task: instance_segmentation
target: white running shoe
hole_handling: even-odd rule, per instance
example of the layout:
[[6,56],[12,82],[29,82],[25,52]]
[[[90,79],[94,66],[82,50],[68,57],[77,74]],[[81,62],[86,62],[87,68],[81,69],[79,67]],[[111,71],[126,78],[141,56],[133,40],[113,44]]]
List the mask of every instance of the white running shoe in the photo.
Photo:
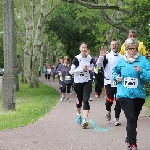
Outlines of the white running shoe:
[[114,118],[114,125],[117,126],[121,125],[121,123],[120,123],[118,118]]
[[92,101],[92,98],[90,97],[89,101]]
[[66,102],[70,102],[69,98],[66,98]]
[[60,101],[61,100],[62,102],[65,98],[66,97],[61,97]]

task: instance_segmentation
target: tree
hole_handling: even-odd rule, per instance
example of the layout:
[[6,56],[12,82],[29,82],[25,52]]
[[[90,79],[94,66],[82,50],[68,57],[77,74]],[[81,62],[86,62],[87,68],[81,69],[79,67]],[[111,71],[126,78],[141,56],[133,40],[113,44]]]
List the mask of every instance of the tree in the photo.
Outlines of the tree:
[[[81,6],[68,4],[64,3],[55,10],[48,19],[46,23],[46,29],[45,33],[49,35],[49,33],[54,33],[61,41],[61,42],[64,46],[64,50],[66,53],[66,55],[68,55],[72,58],[79,53],[79,44],[83,41],[88,43],[88,46],[94,56],[96,54],[99,47],[103,44],[105,40],[105,36],[103,36],[104,32],[106,31],[108,26],[99,16],[97,11],[90,10]],[[106,24],[102,27],[100,27],[100,24]]]
[[[101,17],[109,24],[113,27],[117,28],[114,30],[117,31],[119,39],[121,39],[121,41],[124,41],[126,39],[128,30],[132,28],[135,29],[137,29],[139,39],[141,39],[146,45],[148,47],[150,46],[148,41],[149,41],[150,36],[145,33],[150,33],[148,32],[149,28],[149,23],[150,23],[148,18],[150,18],[150,14],[149,9],[150,5],[150,1],[148,0],[142,1],[144,0],[111,0],[113,1],[107,0],[62,0],[73,4],[71,3],[76,3],[90,9],[98,9],[100,12]],[[112,15],[113,13],[113,12],[117,15]]]
[[39,86],[38,81],[38,68],[40,64],[40,61],[38,60],[41,60],[40,56],[43,52],[42,53],[41,49],[43,42],[42,38],[43,36],[44,23],[47,17],[61,2],[61,0],[43,0],[39,1],[35,0],[31,0],[27,2],[28,1],[19,0],[17,12],[18,11],[20,10],[22,18],[24,23],[23,25],[25,28],[25,35],[24,40],[25,42],[23,56],[23,62],[24,60],[23,66],[24,72],[23,70],[24,78],[24,82],[30,82],[30,86],[33,87],[37,87]]

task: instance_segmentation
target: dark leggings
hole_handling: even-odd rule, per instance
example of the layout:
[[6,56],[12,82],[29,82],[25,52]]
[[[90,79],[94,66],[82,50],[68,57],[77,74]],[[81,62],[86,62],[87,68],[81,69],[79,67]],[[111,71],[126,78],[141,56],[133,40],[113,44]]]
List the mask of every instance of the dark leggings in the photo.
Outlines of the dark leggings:
[[107,111],[111,111],[111,107],[115,98],[116,101],[116,104],[114,109],[115,111],[115,118],[119,118],[120,116],[121,110],[121,106],[117,99],[116,98],[117,97],[113,97],[116,95],[117,88],[115,87],[111,87],[111,85],[109,84],[107,85],[105,85],[106,97],[106,101],[105,106],[106,104],[106,109]]
[[91,91],[92,91],[92,86],[91,81],[87,81],[89,82],[79,83],[74,83],[74,90],[76,94],[77,98],[77,102],[76,104],[77,108],[81,108],[82,106],[82,101],[83,103],[83,110],[90,110],[89,100]]
[[102,92],[103,84],[104,86],[103,79],[99,78],[96,78],[96,76],[94,82],[95,80],[95,92],[99,97]]
[[60,84],[62,85],[61,89],[61,93],[70,93],[71,91],[71,82],[70,84],[66,84],[63,82]]
[[127,134],[128,143],[132,144],[136,144],[137,130],[136,132],[137,124],[138,117],[140,113],[140,112],[142,109],[143,104],[145,103],[145,99],[139,98],[132,99],[128,98],[120,98],[118,99],[121,105],[122,109],[124,112],[125,116],[127,120],[127,124],[126,128]]
[[45,79],[47,79],[47,73],[45,73]]

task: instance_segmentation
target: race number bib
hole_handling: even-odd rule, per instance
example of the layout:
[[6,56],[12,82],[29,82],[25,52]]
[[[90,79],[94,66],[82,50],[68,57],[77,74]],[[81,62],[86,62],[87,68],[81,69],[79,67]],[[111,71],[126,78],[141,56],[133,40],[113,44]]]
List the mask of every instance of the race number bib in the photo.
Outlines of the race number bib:
[[81,77],[88,77],[88,72],[86,71],[82,72],[80,74]]
[[128,77],[124,78],[124,87],[129,88],[137,88],[138,86],[138,78],[135,78]]
[[62,79],[62,76],[60,76],[60,81],[64,81]]
[[111,87],[117,87],[117,83],[113,80],[111,80]]
[[65,76],[65,80],[71,80],[71,76]]

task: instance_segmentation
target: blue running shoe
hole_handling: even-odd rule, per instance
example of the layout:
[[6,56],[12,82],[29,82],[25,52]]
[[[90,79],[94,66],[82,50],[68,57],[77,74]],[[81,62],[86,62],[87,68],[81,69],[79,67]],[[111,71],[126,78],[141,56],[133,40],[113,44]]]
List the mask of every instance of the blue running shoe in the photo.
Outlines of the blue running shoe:
[[79,115],[77,115],[77,119],[76,120],[78,124],[81,124],[82,122],[82,117]]

